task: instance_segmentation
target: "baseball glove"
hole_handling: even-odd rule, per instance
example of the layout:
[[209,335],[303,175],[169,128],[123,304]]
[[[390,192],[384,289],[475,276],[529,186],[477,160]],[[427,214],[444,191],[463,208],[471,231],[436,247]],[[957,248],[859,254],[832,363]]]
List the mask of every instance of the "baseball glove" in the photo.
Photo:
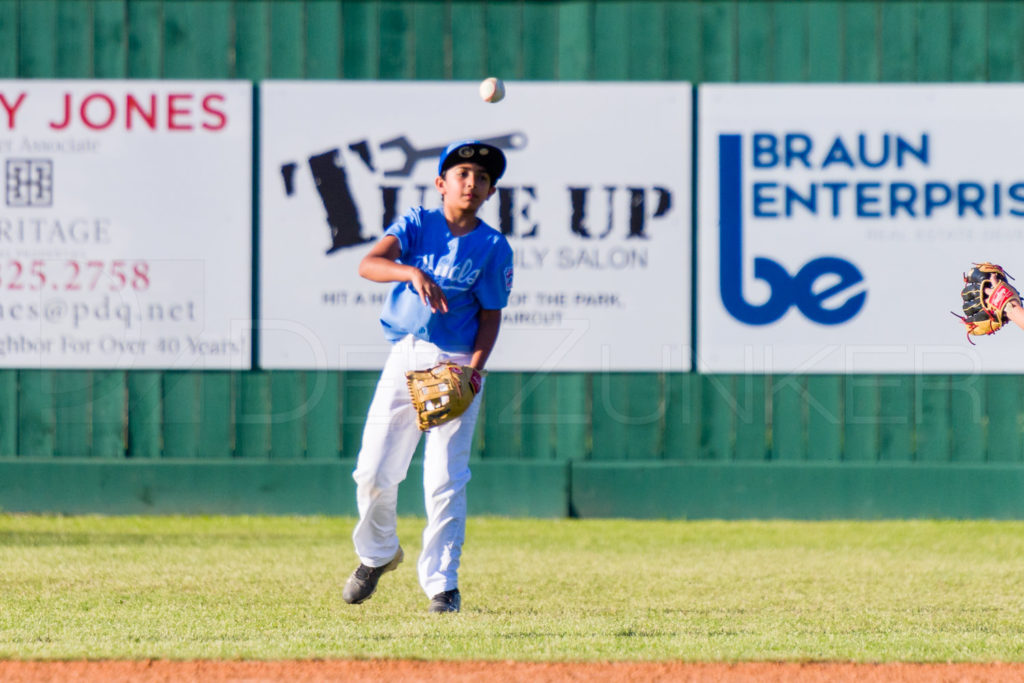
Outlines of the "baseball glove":
[[444,362],[426,370],[406,372],[407,382],[413,404],[417,411],[419,428],[423,431],[450,421],[462,415],[468,408],[482,387],[482,373],[474,368],[450,362]]
[[987,262],[975,263],[971,271],[963,276],[964,284],[961,292],[964,316],[957,315],[966,326],[969,340],[971,335],[983,335],[994,334],[1007,322],[1006,309],[1011,302],[1020,305],[1021,301],[1019,293],[1007,280],[1012,279],[1001,266]]

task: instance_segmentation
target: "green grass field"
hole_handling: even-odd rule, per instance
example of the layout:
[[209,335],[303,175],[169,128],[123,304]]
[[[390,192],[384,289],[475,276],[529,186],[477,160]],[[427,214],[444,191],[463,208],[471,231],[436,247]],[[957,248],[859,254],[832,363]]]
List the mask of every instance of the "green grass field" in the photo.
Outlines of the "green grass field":
[[349,537],[354,520],[334,518],[172,517],[74,517],[0,516],[0,659],[139,658],[372,658],[555,660],[706,660],[1024,661],[1024,522],[686,522],[470,519],[461,577],[463,613],[431,616],[414,577],[422,520],[404,517],[399,524],[407,562],[383,579],[378,593],[361,607],[341,601],[341,585],[356,563]]

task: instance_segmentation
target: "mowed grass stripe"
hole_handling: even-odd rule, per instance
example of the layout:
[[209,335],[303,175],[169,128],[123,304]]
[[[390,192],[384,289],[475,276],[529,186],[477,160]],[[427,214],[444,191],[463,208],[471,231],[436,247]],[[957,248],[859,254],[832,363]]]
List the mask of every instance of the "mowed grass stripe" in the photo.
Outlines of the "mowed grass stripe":
[[1024,661],[1024,585],[1019,559],[1024,555],[1024,522],[765,522],[470,519],[461,576],[463,611],[460,615],[429,615],[414,572],[423,520],[403,517],[399,528],[408,561],[382,579],[379,592],[361,607],[341,601],[341,586],[356,562],[349,539],[354,519],[308,517],[76,517],[0,516],[0,659],[151,658],[188,659],[400,658],[547,661],[646,660]]

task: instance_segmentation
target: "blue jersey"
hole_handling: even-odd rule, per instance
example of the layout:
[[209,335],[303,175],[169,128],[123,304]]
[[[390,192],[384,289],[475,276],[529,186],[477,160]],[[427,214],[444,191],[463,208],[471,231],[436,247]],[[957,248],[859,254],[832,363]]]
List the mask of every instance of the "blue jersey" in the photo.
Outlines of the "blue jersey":
[[470,232],[461,236],[453,236],[441,209],[427,210],[418,206],[390,226],[384,234],[396,236],[401,246],[400,263],[417,267],[430,275],[446,295],[449,311],[432,313],[424,304],[410,282],[395,283],[383,309],[381,321],[385,335],[392,343],[409,334],[432,343],[446,351],[472,351],[479,324],[478,314],[481,309],[501,309],[507,305],[513,278],[513,258],[512,249],[503,235],[482,221]]

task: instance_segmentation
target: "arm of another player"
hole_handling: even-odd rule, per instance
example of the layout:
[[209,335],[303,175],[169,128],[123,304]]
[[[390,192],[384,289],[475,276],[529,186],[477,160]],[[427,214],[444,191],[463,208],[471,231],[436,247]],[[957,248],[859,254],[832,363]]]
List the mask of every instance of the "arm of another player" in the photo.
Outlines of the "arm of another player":
[[479,324],[469,365],[482,371],[496,342],[500,328],[502,311],[498,309],[481,309],[479,313]]
[[1010,302],[1004,311],[1007,318],[1013,322],[1022,329],[1024,329],[1024,308],[1014,302]]
[[361,277],[376,282],[410,282],[424,304],[431,308],[431,312],[448,312],[448,302],[443,291],[428,274],[416,267],[403,264],[398,262],[401,252],[401,244],[395,235],[386,235],[372,247],[359,263],[358,273]]

